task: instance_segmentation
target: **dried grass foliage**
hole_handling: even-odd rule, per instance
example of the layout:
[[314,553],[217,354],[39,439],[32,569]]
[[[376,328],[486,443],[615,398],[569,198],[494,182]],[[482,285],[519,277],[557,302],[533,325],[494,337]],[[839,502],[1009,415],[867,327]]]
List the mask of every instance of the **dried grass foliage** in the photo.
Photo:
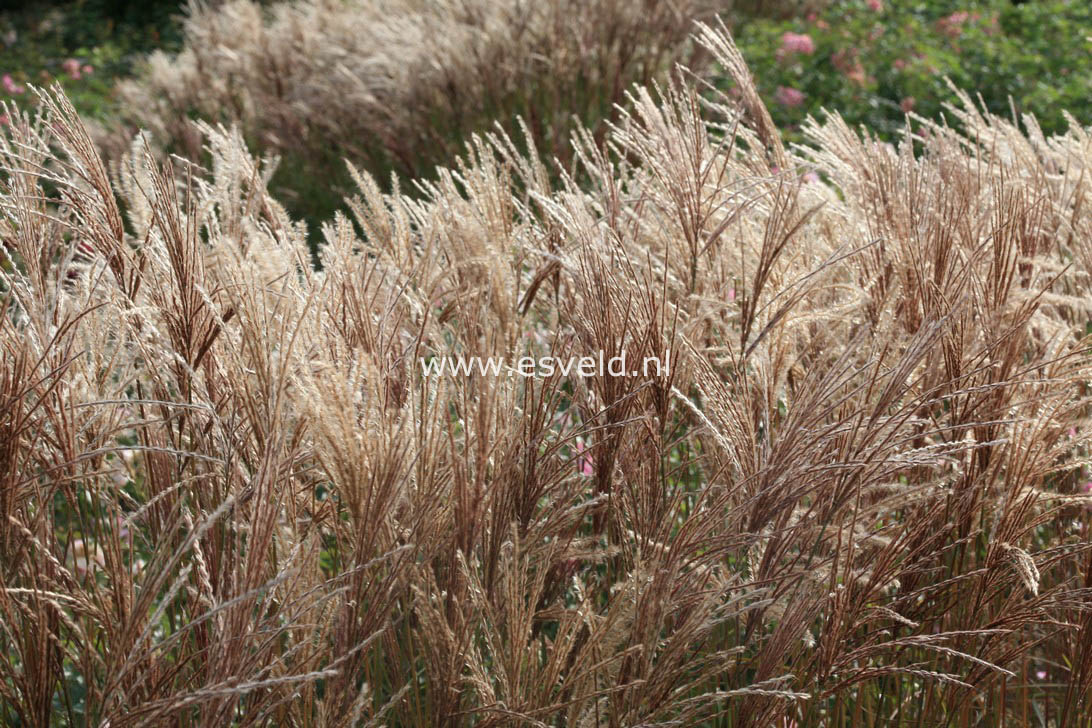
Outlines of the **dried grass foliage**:
[[120,156],[136,128],[150,131],[154,140],[196,160],[201,156],[203,137],[190,120],[195,117],[239,124],[249,141],[267,151],[289,155],[305,168],[316,158],[322,165],[345,156],[386,182],[390,171],[408,178],[431,175],[436,165],[448,165],[465,151],[464,140],[498,121],[509,126],[518,115],[526,119],[540,149],[567,158],[574,117],[588,124],[609,117],[631,83],[647,83],[683,56],[693,21],[729,3],[719,0],[545,0],[309,0],[261,5],[253,0],[233,0],[213,5],[191,3],[184,27],[186,42],[180,54],[153,53],[139,77],[118,86],[124,124],[99,134],[103,147]]
[[[64,721],[100,725],[698,725],[766,726],[792,718],[804,726],[893,715],[915,726],[1027,711],[1027,671],[1052,658],[1059,726],[1086,713],[1092,670],[1088,497],[1077,474],[1087,458],[1089,273],[1092,268],[1092,136],[1078,125],[1052,139],[975,111],[969,99],[956,113],[962,132],[920,119],[897,148],[862,137],[836,119],[809,127],[811,146],[782,150],[760,104],[701,99],[689,79],[636,91],[603,147],[586,131],[574,143],[581,181],[552,182],[545,164],[503,135],[476,139],[467,158],[409,194],[384,192],[363,172],[350,211],[323,227],[322,270],[312,269],[305,232],[266,191],[270,167],[247,152],[240,133],[202,124],[210,168],[160,160],[138,139],[113,181],[65,98],[46,94],[43,120],[13,114],[12,135],[0,141],[3,266],[0,357],[0,721],[36,727]],[[671,350],[670,376],[422,379],[420,356],[576,354],[601,350],[633,360]],[[702,28],[699,39],[747,84],[724,29]]]

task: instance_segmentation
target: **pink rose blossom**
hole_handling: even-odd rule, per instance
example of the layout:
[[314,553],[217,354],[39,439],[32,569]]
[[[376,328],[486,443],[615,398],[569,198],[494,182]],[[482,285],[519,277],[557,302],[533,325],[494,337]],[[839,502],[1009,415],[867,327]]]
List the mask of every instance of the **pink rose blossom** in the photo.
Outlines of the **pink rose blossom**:
[[938,29],[943,33],[951,37],[957,37],[961,35],[963,31],[962,25],[971,17],[969,12],[965,11],[957,11],[937,21]]
[[775,99],[778,103],[791,108],[801,106],[804,102],[805,98],[805,94],[801,91],[795,88],[780,86],[775,93]]
[[851,81],[860,85],[865,85],[868,81],[864,68],[857,56],[857,50],[853,48],[838,50],[832,57],[831,61],[835,68],[841,72]]
[[[577,468],[580,473],[586,476],[590,476],[594,474],[593,465],[593,459],[589,456],[580,455],[577,460]],[[583,453],[587,449],[582,440],[577,438],[575,448],[577,453]]]
[[778,52],[780,58],[789,55],[797,53],[807,55],[814,53],[815,49],[815,43],[809,35],[786,32],[781,36],[781,46]]
[[117,530],[118,539],[124,540],[128,539],[130,535],[130,529],[126,522],[125,518],[119,514],[118,514],[114,520],[115,526]]
[[838,70],[844,74],[850,68],[853,57],[851,52],[844,49],[840,49],[831,56],[832,65]]
[[87,577],[88,571],[93,572],[96,566],[101,567],[105,564],[104,553],[98,545],[90,546],[81,538],[71,540],[70,546],[74,565],[79,578]]
[[25,91],[25,87],[16,83],[10,74],[3,74],[2,78],[0,78],[0,83],[3,87],[5,92],[11,95],[21,94]]
[[81,65],[79,60],[74,58],[69,58],[61,64],[63,70],[73,79],[78,79],[82,76],[80,71]]
[[884,6],[882,0],[867,0],[866,4],[869,9],[875,12],[883,12]]
[[81,70],[83,75],[91,75],[94,71],[94,67],[89,64],[83,66]]

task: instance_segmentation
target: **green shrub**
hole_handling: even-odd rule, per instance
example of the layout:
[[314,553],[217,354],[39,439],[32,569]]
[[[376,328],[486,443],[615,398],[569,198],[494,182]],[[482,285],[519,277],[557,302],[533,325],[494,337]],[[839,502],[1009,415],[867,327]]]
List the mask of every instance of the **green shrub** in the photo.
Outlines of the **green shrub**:
[[756,19],[737,29],[736,40],[754,72],[760,92],[770,104],[774,120],[794,138],[803,119],[824,109],[837,110],[851,126],[863,124],[881,137],[890,138],[902,128],[905,111],[910,111],[934,119],[956,98],[944,78],[949,78],[957,87],[976,90],[990,112],[1010,117],[1012,111],[1034,114],[1047,133],[1065,130],[1064,108],[1086,124],[1092,116],[1092,5],[1074,0],[1056,0],[1014,5],[1006,0],[889,2],[854,0],[802,17],[785,20]]
[[44,86],[60,83],[75,107],[86,117],[104,121],[118,111],[113,89],[117,78],[130,74],[134,63],[152,49],[177,47],[181,36],[176,16],[180,11],[180,0],[126,3],[115,0],[78,0],[74,2],[42,3],[15,3],[15,8],[0,14],[0,101],[17,101],[23,106],[34,103],[33,94],[26,93],[28,84]]

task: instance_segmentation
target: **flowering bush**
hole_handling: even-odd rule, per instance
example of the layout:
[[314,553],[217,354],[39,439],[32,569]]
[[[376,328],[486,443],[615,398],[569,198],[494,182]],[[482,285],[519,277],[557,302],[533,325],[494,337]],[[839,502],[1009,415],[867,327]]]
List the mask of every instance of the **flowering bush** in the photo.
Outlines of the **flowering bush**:
[[806,34],[799,34],[787,31],[782,35],[780,53],[779,57],[783,60],[795,54],[811,55],[815,50],[815,46],[811,37]]
[[22,9],[0,11],[0,101],[17,101],[24,106],[36,104],[34,94],[27,93],[29,83],[41,88],[60,83],[75,106],[86,118],[101,121],[118,113],[118,105],[114,92],[114,83],[119,76],[128,75],[134,61],[153,48],[171,48],[176,44],[178,23],[171,16],[180,9],[180,2],[163,0],[113,7],[109,1],[30,3]]
[[754,71],[761,94],[770,101],[773,118],[795,140],[802,120],[824,108],[837,111],[852,125],[864,124],[881,137],[890,138],[900,130],[907,111],[935,119],[955,97],[945,78],[962,88],[975,89],[990,112],[1007,116],[1032,112],[1047,133],[1065,130],[1064,108],[1086,124],[1092,117],[1092,4],[1076,0],[1053,0],[1015,5],[1005,0],[933,0],[911,3],[884,3],[879,0],[854,0],[831,5],[827,10],[785,20],[756,19],[736,29],[737,42]]
[[775,100],[783,106],[793,108],[801,106],[806,99],[806,95],[798,89],[783,86],[778,88],[775,94]]

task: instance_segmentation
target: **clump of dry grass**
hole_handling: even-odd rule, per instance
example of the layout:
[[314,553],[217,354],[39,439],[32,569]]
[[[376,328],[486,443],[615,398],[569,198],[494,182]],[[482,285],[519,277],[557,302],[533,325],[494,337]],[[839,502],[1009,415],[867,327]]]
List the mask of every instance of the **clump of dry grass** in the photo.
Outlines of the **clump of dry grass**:
[[647,83],[682,58],[693,21],[728,3],[717,0],[683,0],[667,3],[650,0],[550,0],[544,3],[521,0],[388,0],[307,0],[262,6],[254,0],[233,0],[213,6],[191,4],[184,26],[185,46],[178,55],[152,54],[138,78],[120,83],[118,93],[124,117],[120,126],[100,136],[103,147],[118,157],[138,128],[148,130],[157,142],[193,159],[200,159],[203,137],[190,120],[195,117],[240,125],[250,145],[284,156],[286,172],[276,185],[296,208],[311,213],[338,200],[348,187],[321,199],[305,186],[319,180],[329,188],[331,171],[346,157],[387,184],[391,172],[407,177],[431,176],[436,165],[450,165],[472,133],[487,131],[497,120],[508,127],[518,115],[526,120],[540,150],[567,159],[574,117],[594,126],[611,117],[630,84]]
[[[469,157],[410,195],[384,194],[371,176],[353,171],[360,192],[323,228],[322,272],[311,269],[305,232],[265,190],[271,169],[249,156],[240,134],[203,124],[209,170],[176,159],[162,164],[137,142],[113,182],[64,97],[46,95],[42,121],[17,116],[0,146],[4,249],[0,433],[0,714],[6,724],[185,725],[828,725],[1025,723],[1038,713],[1048,725],[1074,725],[1087,711],[1092,665],[1088,602],[1092,573],[1082,469],[1087,460],[1092,219],[1085,215],[1092,142],[1080,125],[1053,139],[963,106],[960,131],[919,119],[897,147],[876,142],[833,119],[809,126],[811,146],[783,149],[725,32],[703,27],[698,38],[738,78],[744,103],[700,99],[689,81],[638,90],[603,146],[587,131],[575,139],[578,171],[555,184],[543,163],[504,135],[474,141]],[[422,356],[586,353],[637,359],[670,351],[670,372],[629,377],[421,377]]]

